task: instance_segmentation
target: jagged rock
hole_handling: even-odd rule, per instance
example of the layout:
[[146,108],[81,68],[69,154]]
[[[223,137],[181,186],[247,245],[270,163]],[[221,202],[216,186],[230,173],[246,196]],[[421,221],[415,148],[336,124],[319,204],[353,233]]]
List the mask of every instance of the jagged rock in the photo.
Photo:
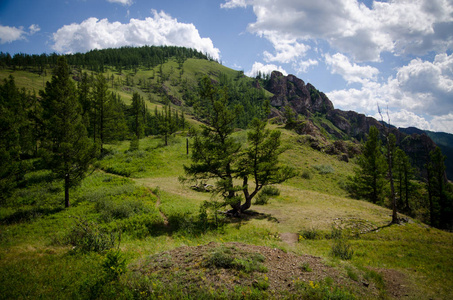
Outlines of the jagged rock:
[[[344,111],[334,108],[332,103],[325,94],[319,91],[310,83],[306,84],[300,79],[293,75],[284,76],[281,72],[273,71],[265,89],[274,94],[270,101],[273,108],[270,118],[281,119],[284,106],[289,105],[298,113],[308,118],[302,122],[297,122],[291,126],[298,134],[304,135],[304,139],[315,149],[328,152],[334,155],[339,155],[339,159],[346,161],[360,153],[360,145],[348,144],[345,150],[343,145],[330,145],[322,134],[322,130],[339,139],[347,138],[357,141],[366,140],[370,127],[374,125],[381,133],[381,137],[384,142],[385,134],[388,130],[388,125],[375,119],[353,111]],[[396,137],[397,143],[409,156],[416,167],[421,171],[421,176],[426,176],[424,165],[428,160],[430,151],[437,146],[426,134],[415,128],[411,129],[411,134],[405,133],[392,126],[390,130]],[[323,115],[331,124],[320,122],[322,128],[318,128],[310,119],[316,113]],[[312,136],[311,140],[308,136]]]
[[274,94],[274,95],[270,100],[272,106],[279,108],[290,105],[297,113],[308,116],[315,112],[325,113],[334,108],[333,105],[324,93],[321,93],[314,88],[311,84],[305,85],[305,82],[293,75],[284,76],[281,72],[275,71],[271,73],[271,77],[267,86],[267,90]]

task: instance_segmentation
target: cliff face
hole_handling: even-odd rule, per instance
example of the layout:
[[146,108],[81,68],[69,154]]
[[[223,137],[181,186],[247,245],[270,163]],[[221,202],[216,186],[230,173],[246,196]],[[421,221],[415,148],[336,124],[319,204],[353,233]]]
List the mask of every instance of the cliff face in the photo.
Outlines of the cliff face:
[[318,112],[324,114],[333,109],[333,105],[329,99],[324,94],[319,92],[310,84],[306,85],[304,81],[292,75],[284,76],[281,72],[273,71],[266,89],[275,95],[270,100],[272,106],[279,108],[289,105],[298,113],[306,116],[310,116],[314,113]]
[[[272,106],[278,110],[283,111],[285,106],[289,105],[297,113],[305,116],[309,119],[316,115],[320,115],[328,121],[315,128],[311,128],[310,135],[319,135],[324,130],[338,139],[342,139],[365,140],[371,126],[374,126],[379,129],[383,138],[386,129],[382,123],[375,119],[353,111],[344,111],[334,108],[332,103],[325,94],[317,90],[314,86],[309,83],[307,84],[302,80],[293,75],[284,76],[281,72],[274,71],[271,75],[270,79],[266,86],[267,90],[274,94],[270,100]],[[412,131],[410,135],[392,127],[391,132],[396,135],[398,145],[411,157],[413,164],[420,169],[423,176],[424,165],[429,157],[429,152],[435,148],[436,144],[427,135],[420,131]]]

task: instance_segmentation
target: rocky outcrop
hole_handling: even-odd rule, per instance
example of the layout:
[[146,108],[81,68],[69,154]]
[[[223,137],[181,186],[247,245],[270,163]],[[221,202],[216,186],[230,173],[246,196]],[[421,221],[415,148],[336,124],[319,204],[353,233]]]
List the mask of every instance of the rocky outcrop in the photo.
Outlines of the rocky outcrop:
[[363,114],[360,114],[354,111],[343,111],[338,109],[334,109],[327,112],[326,117],[334,125],[348,136],[352,137],[358,140],[364,139],[368,133],[371,126],[374,126],[380,130],[384,129],[383,128],[382,124],[372,117],[368,117]]
[[[288,105],[299,114],[306,116],[308,120],[296,123],[293,129],[300,134],[307,137],[311,136],[310,145],[328,152],[336,153],[342,149],[338,150],[335,146],[331,152],[325,145],[332,146],[323,138],[322,130],[324,130],[337,139],[352,139],[358,141],[365,140],[371,126],[378,128],[381,132],[381,136],[384,140],[387,125],[371,117],[352,111],[344,111],[334,108],[332,103],[325,94],[319,91],[312,85],[292,75],[284,76],[281,72],[273,71],[266,87],[273,95],[270,100],[273,110],[273,116],[283,118],[284,107]],[[426,134],[415,128],[411,129],[410,134],[403,132],[392,126],[390,130],[396,137],[397,143],[409,156],[414,164],[424,176],[424,165],[428,160],[430,151],[434,149],[436,145]],[[328,121],[317,120],[321,127],[316,126],[309,118],[315,115],[320,115]]]
[[311,116],[315,112],[326,113],[333,108],[333,105],[324,93],[321,93],[314,88],[311,84],[306,85],[304,81],[293,75],[284,76],[281,72],[273,71],[266,88],[269,91],[275,95],[270,99],[271,105],[280,109],[288,105],[292,107],[297,113],[307,116]]

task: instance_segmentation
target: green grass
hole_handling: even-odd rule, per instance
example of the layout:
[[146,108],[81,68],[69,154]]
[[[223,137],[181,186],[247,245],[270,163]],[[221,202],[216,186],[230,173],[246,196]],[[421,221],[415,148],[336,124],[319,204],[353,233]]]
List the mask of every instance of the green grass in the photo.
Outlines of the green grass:
[[[183,246],[195,246],[210,243],[241,242],[323,257],[324,262],[343,271],[344,276],[356,281],[367,281],[379,288],[383,298],[391,296],[386,293],[385,271],[394,271],[404,275],[411,299],[448,299],[453,293],[453,234],[428,227],[418,222],[386,227],[392,218],[390,210],[365,202],[347,198],[347,192],[342,188],[347,177],[353,173],[354,163],[341,161],[335,156],[316,151],[302,142],[300,136],[275,125],[269,127],[282,131],[283,144],[289,149],[281,156],[281,162],[292,166],[301,174],[286,183],[276,186],[279,190],[266,205],[252,205],[255,216],[225,222],[222,226],[201,231],[199,225],[200,204],[211,199],[210,193],[196,192],[187,185],[179,184],[178,177],[184,174],[183,164],[190,165],[190,158],[186,153],[186,135],[173,135],[168,146],[164,146],[161,137],[148,137],[140,140],[140,150],[128,153],[129,141],[105,146],[110,153],[96,164],[100,169],[84,179],[80,187],[71,191],[71,208],[63,209],[63,196],[62,182],[51,180],[49,171],[39,170],[26,174],[27,188],[19,188],[8,203],[0,208],[0,298],[89,298],[101,295],[127,298],[133,295],[141,298],[126,287],[136,284],[143,287],[155,284],[160,296],[178,296],[178,286],[159,286],[159,278],[149,277],[131,278],[131,273],[121,273],[116,280],[107,279],[104,266],[110,252],[78,251],[68,240],[68,236],[81,220],[109,233],[121,234],[121,240],[115,239],[114,250],[119,248],[128,267],[144,257]],[[188,59],[185,63],[183,77],[194,84],[202,74],[209,73],[214,79],[221,71],[235,79],[237,72],[212,62]],[[333,223],[347,227],[348,241],[354,253],[349,261],[331,255],[333,240],[328,238]],[[300,294],[315,298],[336,291],[336,296],[346,298],[350,295],[326,282],[299,283]],[[15,71],[16,85],[32,90],[42,88],[42,79],[37,75],[22,71]],[[231,293],[223,296],[266,296],[266,283],[260,279],[251,290],[237,285]],[[164,65],[164,72],[170,72],[172,65],[175,71],[166,84],[173,95],[181,95],[177,88],[169,83],[179,75],[175,62],[170,61]],[[279,234],[288,232],[308,235],[293,245],[280,240]],[[127,103],[138,86],[127,89],[116,89]],[[245,143],[246,130],[235,133],[238,142]],[[151,70],[139,70],[136,76],[151,76]],[[12,71],[0,70],[0,78],[6,78]],[[148,108],[161,107],[160,103],[148,103]],[[314,266],[300,266],[308,272]],[[374,231],[359,233],[364,229],[378,229]],[[252,267],[244,260],[243,268]],[[188,287],[189,291],[198,292],[194,287]],[[205,290],[202,295],[213,296]],[[214,217],[210,211],[209,222]],[[314,232],[315,239],[308,237]],[[114,77],[121,77],[113,71]]]

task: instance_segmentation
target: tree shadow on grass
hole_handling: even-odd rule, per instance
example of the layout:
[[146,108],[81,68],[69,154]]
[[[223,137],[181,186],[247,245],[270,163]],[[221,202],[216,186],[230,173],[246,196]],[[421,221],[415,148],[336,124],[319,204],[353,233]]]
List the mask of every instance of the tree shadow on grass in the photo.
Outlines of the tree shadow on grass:
[[0,218],[0,223],[7,224],[7,225],[28,222],[32,220],[40,217],[49,215],[57,213],[65,209],[62,207],[49,208],[49,207],[44,208],[42,207],[33,207],[31,208],[23,208],[1,219]]

